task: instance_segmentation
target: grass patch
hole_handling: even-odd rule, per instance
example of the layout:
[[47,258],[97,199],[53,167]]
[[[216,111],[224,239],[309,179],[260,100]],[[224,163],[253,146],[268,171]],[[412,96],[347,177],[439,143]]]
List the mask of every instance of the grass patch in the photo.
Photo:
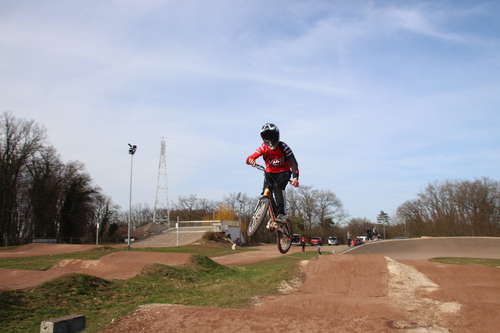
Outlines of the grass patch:
[[17,248],[20,246],[1,246],[0,249],[0,251],[7,250],[12,250]]
[[[146,268],[137,276],[128,280],[114,280],[110,281],[83,274],[71,274],[53,280],[33,288],[0,292],[0,326],[3,332],[39,332],[40,321],[72,314],[84,314],[88,320],[85,332],[96,332],[102,329],[114,319],[124,316],[139,305],[156,303],[234,308],[245,308],[250,306],[256,298],[276,294],[283,280],[291,280],[296,272],[296,261],[317,257],[314,253],[309,254],[291,254],[260,263],[236,267],[228,267],[217,264],[205,255],[195,255],[186,267],[174,267],[162,265],[153,265]],[[95,252],[88,257],[82,258],[84,251],[58,256],[58,260],[70,258],[79,253],[78,259],[88,259],[99,254]],[[200,247],[196,250],[188,247],[183,251],[203,252],[213,254],[212,250]],[[99,250],[106,252],[120,250],[109,248]],[[164,249],[154,249],[158,252],[172,252]],[[42,257],[32,257],[35,261],[41,259],[46,262]],[[20,261],[27,258],[14,258]]]
[[429,261],[435,262],[458,265],[481,266],[500,267],[500,259],[491,259],[469,258],[465,258],[445,257],[440,257],[436,258],[433,258]]

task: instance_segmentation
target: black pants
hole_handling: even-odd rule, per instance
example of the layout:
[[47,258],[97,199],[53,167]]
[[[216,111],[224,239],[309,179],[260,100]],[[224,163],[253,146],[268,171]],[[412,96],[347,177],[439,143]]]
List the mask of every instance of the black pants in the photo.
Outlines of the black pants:
[[279,173],[265,173],[264,187],[263,191],[267,187],[273,192],[275,201],[277,206],[277,214],[286,214],[286,203],[285,190],[286,186],[290,180],[291,176],[291,171],[287,171]]

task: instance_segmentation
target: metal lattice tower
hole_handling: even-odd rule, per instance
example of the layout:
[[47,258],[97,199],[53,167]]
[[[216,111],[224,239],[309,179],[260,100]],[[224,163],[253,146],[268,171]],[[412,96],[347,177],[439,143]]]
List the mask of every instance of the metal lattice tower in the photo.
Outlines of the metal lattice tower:
[[161,147],[159,163],[158,176],[157,183],[156,196],[153,217],[153,222],[170,227],[170,214],[169,210],[168,189],[167,173],[166,156],[166,145],[163,137],[161,140]]

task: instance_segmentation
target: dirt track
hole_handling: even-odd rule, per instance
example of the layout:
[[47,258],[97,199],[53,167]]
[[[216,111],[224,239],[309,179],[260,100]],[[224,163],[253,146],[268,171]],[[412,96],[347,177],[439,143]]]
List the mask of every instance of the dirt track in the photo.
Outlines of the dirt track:
[[[248,332],[419,332],[500,332],[500,268],[459,266],[432,263],[425,260],[461,246],[458,253],[465,254],[474,252],[475,256],[490,258],[492,254],[500,256],[500,239],[494,239],[486,245],[476,246],[485,249],[482,256],[475,247],[471,249],[463,248],[467,242],[461,242],[454,239],[441,239],[434,247],[434,256],[425,241],[420,243],[422,247],[419,252],[418,241],[383,242],[384,254],[382,249],[365,245],[349,253],[362,252],[370,250],[377,254],[345,255],[328,255],[326,250],[340,250],[346,248],[336,247],[323,247],[325,253],[316,260],[302,263],[306,278],[302,284],[283,286],[283,296],[258,300],[252,309],[226,309],[155,304],[142,306],[128,316],[116,320],[101,332],[192,332],[202,330],[206,332],[225,332],[229,331]],[[261,251],[248,252],[213,259],[221,264],[232,265],[243,264],[272,256],[277,252],[275,247],[264,247]],[[135,254],[135,258],[118,256],[105,259],[111,264],[119,264],[125,261],[146,260]],[[405,246],[413,249],[402,259]],[[160,256],[163,264],[173,259]],[[415,252],[420,256],[427,257],[415,260]],[[75,267],[87,264],[75,262]],[[468,244],[478,244],[477,239]]]

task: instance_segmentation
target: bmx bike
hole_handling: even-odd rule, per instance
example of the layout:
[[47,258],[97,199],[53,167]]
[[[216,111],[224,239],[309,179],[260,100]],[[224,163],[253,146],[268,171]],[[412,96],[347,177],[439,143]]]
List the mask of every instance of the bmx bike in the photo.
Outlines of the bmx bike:
[[[250,238],[257,231],[266,217],[269,216],[269,219],[266,228],[271,232],[277,236],[277,246],[279,251],[283,254],[287,253],[291,247],[293,231],[291,221],[287,219],[286,222],[276,220],[277,213],[277,209],[273,194],[270,188],[266,187],[263,192],[262,197],[258,200],[253,212],[253,215],[247,229],[247,234]],[[254,167],[262,171],[266,171],[263,166],[256,164]]]

